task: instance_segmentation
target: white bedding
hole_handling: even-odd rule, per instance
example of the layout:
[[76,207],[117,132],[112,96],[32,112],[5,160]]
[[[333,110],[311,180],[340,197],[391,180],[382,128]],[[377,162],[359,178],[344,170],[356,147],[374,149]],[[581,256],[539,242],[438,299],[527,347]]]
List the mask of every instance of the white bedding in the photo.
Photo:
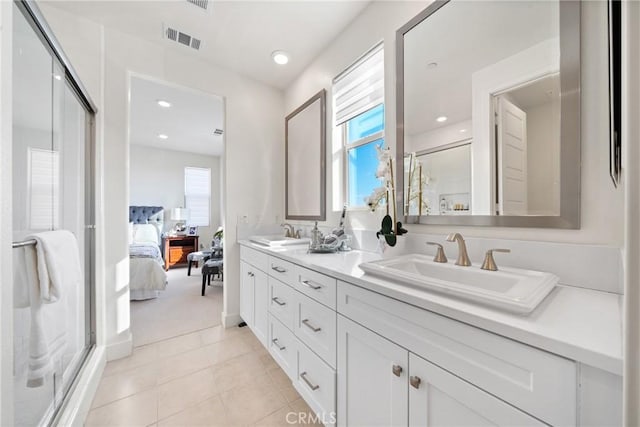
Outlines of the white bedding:
[[[129,247],[132,254],[130,257],[130,300],[140,300],[154,298],[158,296],[159,291],[166,289],[167,281],[167,275],[163,266],[163,261],[158,248],[154,242],[137,242]],[[144,256],[140,256],[140,253],[148,253],[154,255],[149,257]],[[145,245],[147,250],[144,250]]]

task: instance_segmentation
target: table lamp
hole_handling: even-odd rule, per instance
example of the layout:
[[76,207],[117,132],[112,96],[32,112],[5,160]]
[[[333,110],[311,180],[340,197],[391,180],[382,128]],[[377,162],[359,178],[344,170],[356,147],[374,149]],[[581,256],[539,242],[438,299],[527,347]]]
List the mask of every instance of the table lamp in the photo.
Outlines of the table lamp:
[[170,218],[173,221],[177,221],[172,230],[172,235],[185,235],[186,226],[186,222],[189,218],[189,209],[184,208],[180,207],[171,209]]

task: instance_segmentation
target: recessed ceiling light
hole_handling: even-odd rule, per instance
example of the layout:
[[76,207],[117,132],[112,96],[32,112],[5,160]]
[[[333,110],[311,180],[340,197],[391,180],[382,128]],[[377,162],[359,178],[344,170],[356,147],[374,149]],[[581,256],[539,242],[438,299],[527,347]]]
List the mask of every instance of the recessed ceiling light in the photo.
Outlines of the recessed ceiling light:
[[275,63],[281,65],[287,64],[289,61],[289,57],[287,53],[283,51],[274,51],[272,54],[272,58]]
[[158,137],[159,139],[163,139],[164,140],[168,139],[168,135],[164,134],[159,134]]
[[171,107],[172,104],[169,102],[165,100],[157,100],[157,104],[162,107],[167,108]]
[[436,121],[441,123],[447,121],[448,118],[445,116],[441,116],[436,118]]
[[460,129],[459,132],[462,133],[466,133],[467,131],[467,129]]

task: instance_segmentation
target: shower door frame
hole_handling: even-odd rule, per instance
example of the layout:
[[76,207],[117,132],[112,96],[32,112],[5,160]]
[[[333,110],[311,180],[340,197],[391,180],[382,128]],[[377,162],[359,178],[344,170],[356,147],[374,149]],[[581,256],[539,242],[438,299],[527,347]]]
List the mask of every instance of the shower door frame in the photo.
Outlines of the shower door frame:
[[95,196],[96,170],[95,147],[96,143],[95,134],[95,117],[98,111],[88,92],[79,78],[77,73],[71,64],[35,2],[27,0],[14,0],[14,3],[53,57],[63,68],[66,82],[86,112],[85,117],[85,132],[84,205],[85,223],[84,228],[85,284],[85,311],[90,311],[85,317],[86,342],[79,361],[71,373],[71,378],[61,396],[60,402],[49,415],[47,419],[40,420],[47,425],[55,425],[63,412],[69,397],[76,387],[83,368],[96,347],[96,294],[95,290],[96,278],[96,237],[95,214],[96,201]]

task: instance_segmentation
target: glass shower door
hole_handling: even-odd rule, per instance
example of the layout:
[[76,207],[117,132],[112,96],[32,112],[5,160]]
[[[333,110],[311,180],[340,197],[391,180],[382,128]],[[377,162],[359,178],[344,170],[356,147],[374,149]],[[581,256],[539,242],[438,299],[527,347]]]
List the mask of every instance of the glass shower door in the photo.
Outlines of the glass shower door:
[[[92,223],[91,163],[90,124],[91,116],[79,98],[62,65],[33,25],[33,21],[14,5],[13,104],[13,241],[22,243],[30,235],[44,231],[62,229],[71,231],[77,237],[82,272],[85,278],[82,286],[66,287],[59,301],[41,306],[51,321],[43,323],[43,335],[48,339],[55,337],[55,352],[50,348],[51,364],[41,381],[33,381],[33,369],[29,363],[34,351],[34,304],[29,301],[29,293],[19,287],[22,283],[14,282],[14,407],[14,424],[18,426],[47,425],[51,422],[70,388],[92,344],[91,326],[92,252],[91,233],[87,226]],[[13,250],[14,260],[14,274],[23,267],[17,254],[25,248],[18,247]]]

